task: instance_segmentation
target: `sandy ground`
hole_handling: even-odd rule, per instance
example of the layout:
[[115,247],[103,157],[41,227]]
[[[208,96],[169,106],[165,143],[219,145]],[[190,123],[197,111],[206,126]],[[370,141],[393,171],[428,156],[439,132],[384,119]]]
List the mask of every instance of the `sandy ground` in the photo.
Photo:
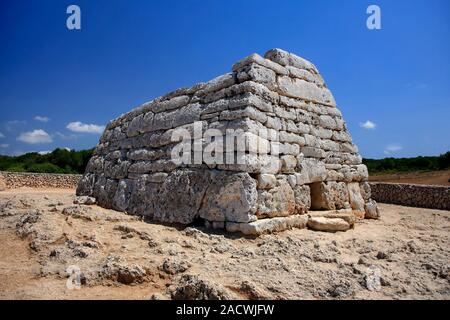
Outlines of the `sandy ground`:
[[[177,291],[195,297],[198,293],[248,299],[450,299],[450,212],[381,204],[382,220],[361,220],[353,230],[342,233],[326,233],[297,229],[257,238],[247,238],[221,233],[212,233],[200,227],[177,228],[144,222],[135,217],[94,206],[73,205],[73,190],[23,190],[0,191],[0,299],[140,299],[177,297]],[[69,265],[81,269],[81,289],[67,289]],[[192,274],[197,281],[192,288]],[[191,288],[186,285],[186,278],[191,282]]]
[[450,186],[450,170],[441,170],[443,171],[419,172],[405,173],[401,173],[381,175],[371,175],[369,179],[372,181],[386,182],[401,183],[422,184],[429,185],[437,185]]

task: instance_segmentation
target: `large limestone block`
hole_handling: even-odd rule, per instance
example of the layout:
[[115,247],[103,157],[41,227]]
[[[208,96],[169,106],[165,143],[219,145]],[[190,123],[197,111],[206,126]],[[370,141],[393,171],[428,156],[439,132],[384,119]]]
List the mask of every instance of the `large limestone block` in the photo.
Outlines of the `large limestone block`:
[[154,214],[154,207],[152,201],[156,200],[155,199],[155,195],[161,194],[163,190],[162,184],[151,184],[149,181],[148,174],[139,174],[135,179],[135,183],[133,192],[131,195],[128,212],[137,215],[144,216],[148,219],[152,219]]
[[93,156],[92,156],[88,163],[86,168],[86,172],[93,173],[99,173],[103,172],[105,158],[101,156],[97,156],[95,155]]
[[307,185],[297,185],[293,188],[295,200],[295,213],[298,214],[302,214],[307,213],[311,206],[311,204],[310,187]]
[[235,77],[233,73],[227,73],[227,74],[219,76],[209,81],[205,84],[203,88],[196,92],[196,95],[201,96],[207,95],[207,94],[218,91],[225,88],[229,87],[236,83],[235,81]]
[[[335,101],[331,93],[328,89],[318,87],[315,83],[308,82],[302,79],[295,78],[291,78],[286,76],[281,76],[277,78],[277,87],[280,94],[285,95],[292,98],[297,98],[320,103],[332,106],[335,106]],[[336,125],[334,122],[333,129]]]
[[312,71],[314,73],[318,73],[316,67],[310,62],[305,59],[281,49],[276,48],[270,50],[265,53],[264,57],[283,66],[291,66],[295,67],[299,69],[304,69]]
[[348,183],[349,198],[351,207],[354,211],[364,212],[364,204],[365,206],[364,200],[361,194],[360,187],[358,182],[357,182]]
[[283,217],[279,217],[268,219],[263,219],[259,220],[249,223],[234,223],[230,222],[226,223],[226,230],[229,232],[240,232],[246,235],[258,236],[264,234],[268,233],[279,232],[290,229],[295,228],[303,229],[307,226],[308,217],[304,215],[292,215],[294,216]]
[[329,181],[331,182],[327,182],[327,186],[328,186],[332,197],[335,209],[341,209],[348,208],[349,204],[349,194],[348,189],[346,183],[342,182],[341,182]]
[[327,176],[327,171],[325,167],[325,164],[318,160],[309,158],[310,159],[301,159],[298,165],[300,169],[299,173],[301,176],[302,181],[299,181],[299,184],[308,184],[316,182],[321,182],[326,180]]
[[350,229],[350,224],[345,221],[344,219],[338,218],[313,217],[309,218],[309,219],[307,224],[309,228],[318,231],[331,232],[346,231]]
[[187,95],[181,95],[183,96],[178,96],[171,99],[160,102],[156,104],[152,107],[152,112],[157,113],[175,109],[182,107],[188,104],[191,98]]
[[118,184],[116,192],[113,199],[113,208],[119,211],[127,211],[129,204],[134,185],[134,181],[130,179],[119,180],[121,181]]
[[185,224],[192,223],[197,216],[203,200],[206,191],[210,183],[210,176],[205,171],[195,170],[178,170],[171,173],[162,184],[161,193],[152,195],[152,201],[154,209],[153,219],[164,222],[173,222]]
[[183,169],[174,171],[168,175],[164,173],[146,174],[141,175],[135,181],[134,189],[130,198],[128,211],[134,214],[143,215],[150,219],[166,223],[175,223],[188,224],[193,222],[198,215],[206,190],[210,184],[210,176],[208,171]]
[[364,181],[368,180],[368,170],[366,166],[367,165],[361,164],[354,166],[353,180],[356,181]]
[[143,125],[144,121],[144,114],[140,114],[140,115],[134,118],[129,125],[127,131],[127,136],[130,137],[136,136],[141,133],[141,129],[145,126]]
[[318,74],[315,74],[308,70],[304,69],[300,69],[293,66],[285,66],[289,73],[289,76],[306,80],[306,81],[314,83],[319,86],[324,86],[324,82],[322,77]]
[[227,221],[244,223],[256,220],[257,198],[258,200],[257,187],[257,182],[247,173],[240,173],[220,172],[212,172],[211,183],[206,192],[199,215],[203,218],[209,221]]
[[293,190],[287,181],[280,180],[278,186],[269,190],[262,190],[258,191],[258,204],[257,217],[271,217],[288,216],[294,214],[296,208],[295,195]]
[[282,157],[281,155],[281,159],[282,169],[281,167],[282,172],[287,173],[294,173],[297,166],[297,159],[295,156],[291,155],[283,155]]
[[370,200],[371,196],[371,188],[368,182],[366,181],[360,183],[360,188],[361,194],[363,198],[366,202]]
[[95,179],[96,175],[92,173],[86,173],[80,180],[77,187],[76,191],[76,195],[81,196],[91,196],[93,193],[95,183]]
[[356,222],[356,218],[351,209],[343,209],[339,210],[317,211],[312,211],[307,214],[311,218],[318,217],[322,217],[326,218],[333,219],[337,218],[342,219],[345,221],[352,227],[354,226]]
[[269,59],[265,59],[259,55],[255,53],[239,61],[233,65],[232,70],[236,72],[237,72],[249,65],[256,64],[258,64],[272,70],[278,74],[284,75],[288,75],[289,73],[286,68],[285,68],[279,64],[275,63]]
[[372,200],[369,200],[365,205],[365,218],[370,219],[378,219],[380,218],[380,214],[376,201]]
[[190,104],[175,111],[178,111],[173,114],[173,118],[172,127],[176,128],[181,126],[183,125],[190,124],[196,121],[200,120],[201,109],[201,105],[198,103],[193,103],[195,104]]
[[274,174],[278,173],[281,169],[281,160],[279,157],[270,155],[240,154],[228,154],[235,159],[236,164],[220,164],[216,167],[221,170],[235,171],[253,173],[257,173]]
[[167,151],[163,149],[152,150],[148,149],[136,149],[136,150],[129,151],[127,156],[129,160],[138,161],[146,160],[151,161],[156,160],[166,155],[167,155]]
[[258,189],[270,189],[274,188],[277,184],[277,180],[274,174],[261,174],[259,175],[258,176]]
[[240,71],[237,75],[239,81],[242,82],[251,80],[266,85],[270,90],[275,90],[276,86],[276,73],[272,70],[255,63],[253,63]]
[[114,197],[115,197],[118,184],[118,181],[113,179],[109,179],[103,176],[100,176],[96,178],[93,189],[92,195],[97,201],[99,205],[105,208],[114,208]]

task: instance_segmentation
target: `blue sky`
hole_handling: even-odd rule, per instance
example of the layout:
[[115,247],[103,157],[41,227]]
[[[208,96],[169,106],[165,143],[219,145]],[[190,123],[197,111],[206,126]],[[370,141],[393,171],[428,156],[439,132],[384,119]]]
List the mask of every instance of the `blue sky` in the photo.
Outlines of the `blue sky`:
[[[335,97],[355,142],[364,157],[438,155],[450,149],[450,0],[405,1],[314,0],[270,1],[259,0],[147,1],[84,1],[18,0],[0,1],[0,154],[17,154],[30,151],[45,151],[60,147],[80,149],[96,146],[103,125],[109,120],[145,102],[176,88],[207,80],[229,71],[234,62],[254,52],[262,54],[270,48],[279,47],[309,59],[318,67]],[[381,7],[382,30],[366,29],[366,9],[371,3]],[[81,30],[71,31],[66,28],[66,9],[71,3],[81,7]]]

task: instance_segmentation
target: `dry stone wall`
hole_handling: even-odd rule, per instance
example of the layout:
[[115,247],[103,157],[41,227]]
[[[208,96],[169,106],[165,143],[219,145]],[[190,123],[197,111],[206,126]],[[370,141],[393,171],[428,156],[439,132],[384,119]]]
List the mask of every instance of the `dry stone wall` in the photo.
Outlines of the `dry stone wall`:
[[3,189],[13,189],[25,187],[32,188],[54,188],[75,189],[77,186],[82,176],[83,175],[71,174],[61,174],[39,173],[28,173],[6,172],[0,172],[0,191],[3,185]]
[[409,184],[380,183],[370,183],[372,191],[372,196],[376,201],[407,206],[437,209],[446,210],[450,210],[450,187],[446,186],[421,185]]
[[[310,210],[349,210],[361,217],[378,218],[377,205],[371,200],[367,169],[353,143],[342,116],[331,93],[315,66],[307,60],[279,49],[267,51],[264,58],[255,53],[233,65],[232,72],[189,88],[182,88],[147,103],[119,117],[108,124],[78,186],[77,194],[95,197],[101,206],[144,216],[155,221],[188,224],[199,218],[212,227],[247,233],[260,233],[307,225],[304,216]],[[211,150],[210,145],[221,146],[220,152],[215,149],[210,154],[214,160],[201,159]],[[190,152],[182,161],[173,155],[182,155],[187,148]],[[237,138],[227,143],[231,131]],[[189,135],[190,139],[181,138],[180,132]]]

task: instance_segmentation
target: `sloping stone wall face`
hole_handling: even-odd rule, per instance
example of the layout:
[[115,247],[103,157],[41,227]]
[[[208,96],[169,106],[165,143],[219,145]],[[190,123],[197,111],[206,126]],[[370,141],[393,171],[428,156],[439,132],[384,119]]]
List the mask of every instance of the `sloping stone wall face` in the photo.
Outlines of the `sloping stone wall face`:
[[[233,65],[232,72],[189,88],[182,88],[147,103],[119,117],[108,124],[78,186],[77,194],[95,197],[101,206],[145,216],[155,221],[188,224],[201,217],[212,227],[248,233],[304,226],[306,221],[299,216],[306,214],[311,207],[322,210],[353,210],[358,216],[375,218],[378,214],[375,203],[370,200],[370,188],[367,182],[368,172],[351,138],[333,97],[315,66],[302,58],[278,49],[272,49],[264,57],[254,54]],[[225,137],[230,129],[243,131],[245,154],[237,154],[227,144],[215,162],[196,161],[196,146],[208,146],[204,133],[213,128]],[[174,137],[182,128],[194,138],[188,144],[194,147],[188,163],[174,160],[173,151],[181,145]],[[231,155],[235,162],[221,161]]]

